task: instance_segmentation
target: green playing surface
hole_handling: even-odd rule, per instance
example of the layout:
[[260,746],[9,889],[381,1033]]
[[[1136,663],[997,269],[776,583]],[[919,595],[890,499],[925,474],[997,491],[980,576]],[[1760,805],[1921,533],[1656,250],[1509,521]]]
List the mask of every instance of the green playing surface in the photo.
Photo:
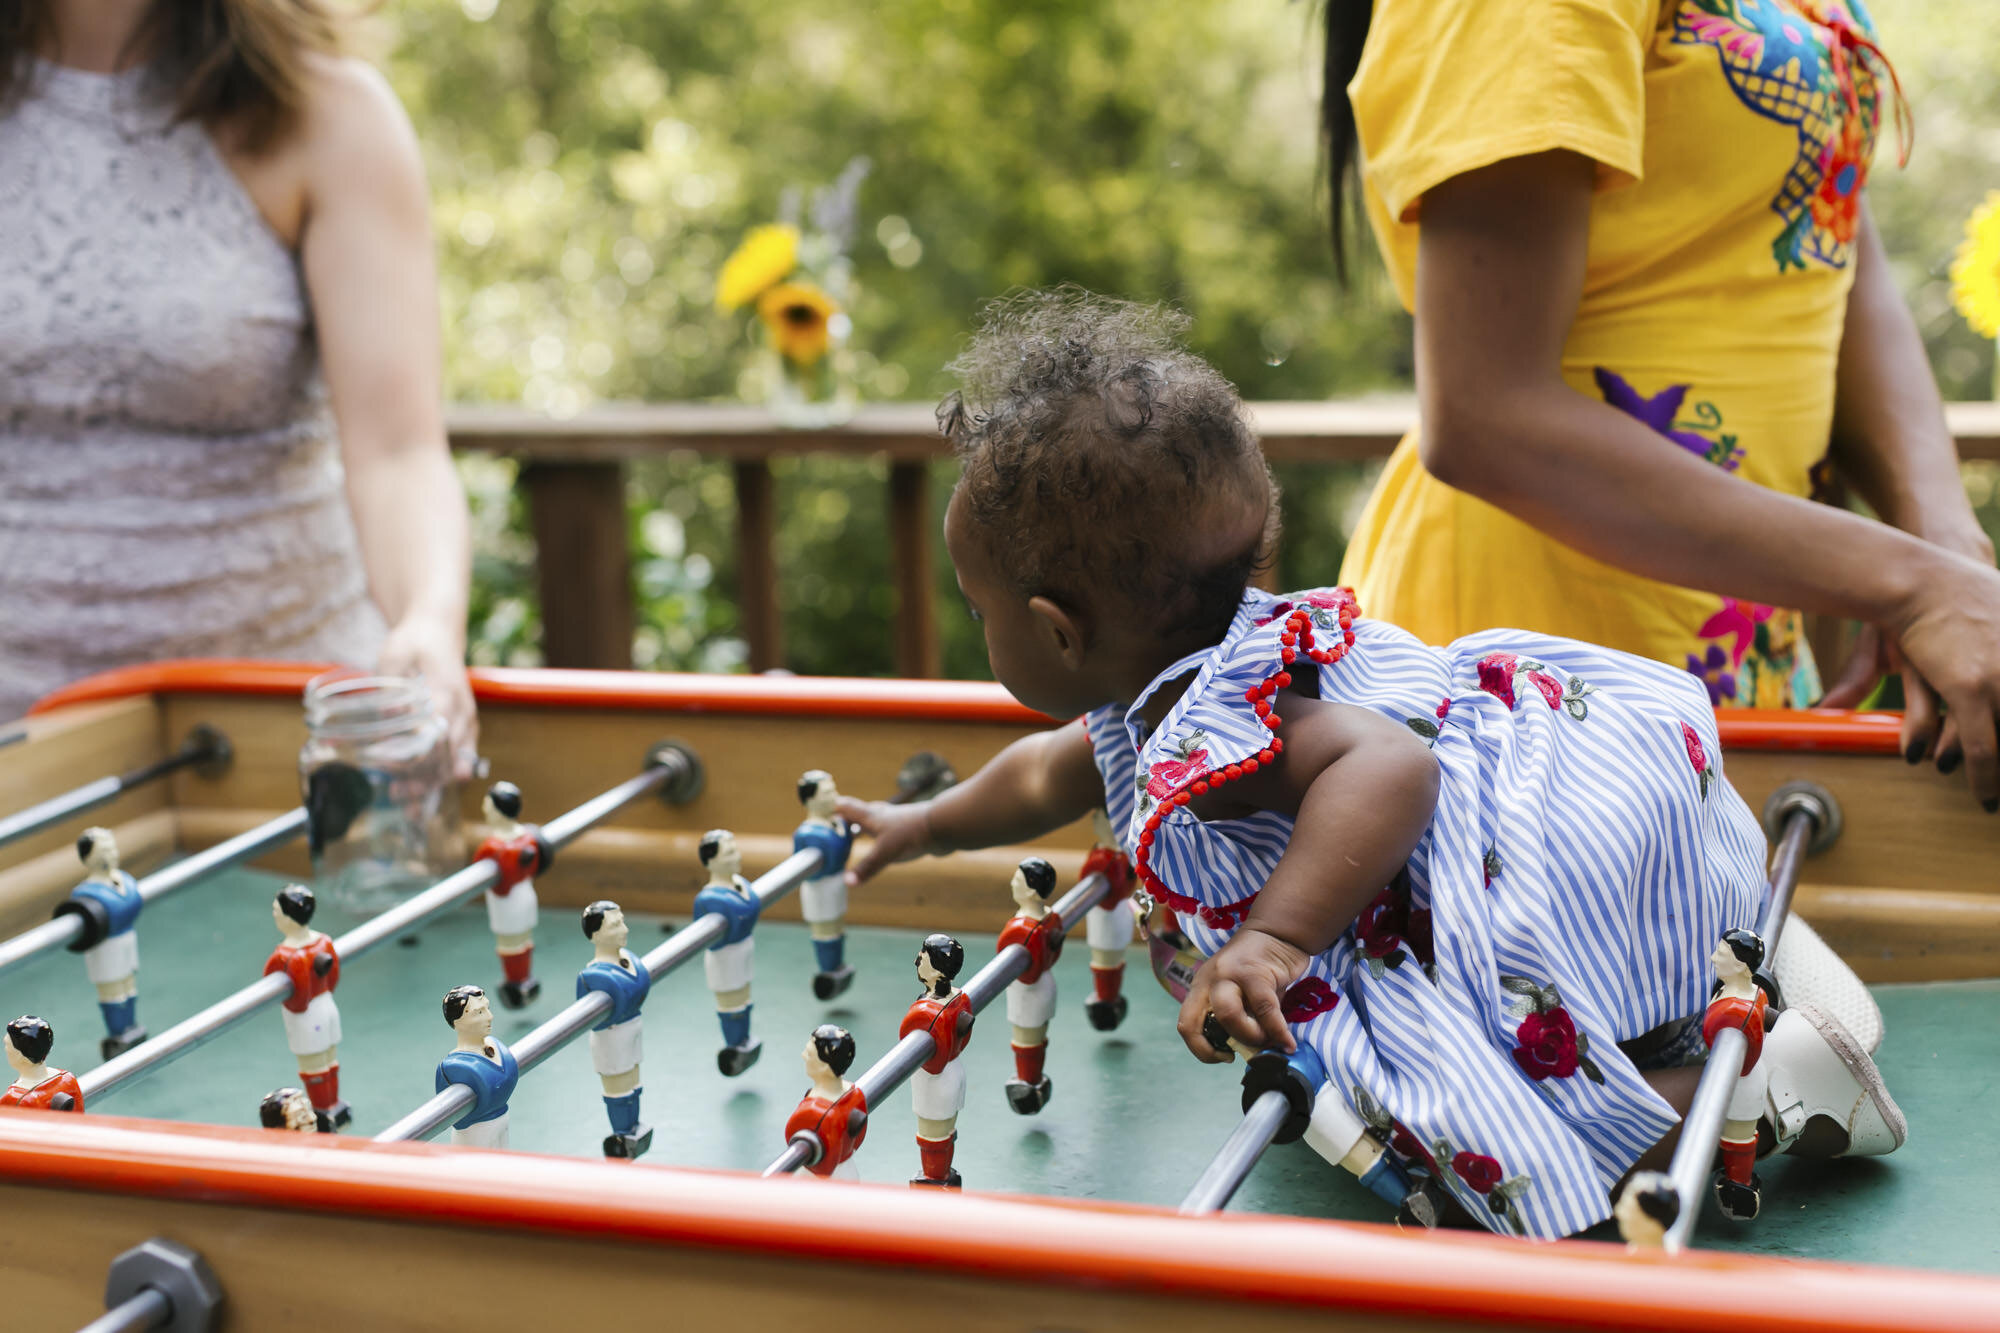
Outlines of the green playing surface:
[[[1889,1030],[1879,1062],[1912,1127],[1909,1145],[1889,1159],[1813,1163],[1782,1158],[1764,1163],[1765,1216],[1742,1227],[1705,1212],[1698,1244],[1772,1254],[2000,1273],[2000,1229],[1975,1220],[1993,1216],[1993,1163],[2000,1150],[2000,982],[1877,988]],[[1174,1003],[1153,983],[1137,948],[1126,978],[1133,1009],[1120,1031],[1102,1035],[1087,1025],[1088,952],[1077,939],[1056,968],[1061,997],[1047,1062],[1055,1097],[1038,1117],[1011,1113],[1001,1087],[1012,1071],[1002,1001],[984,1012],[968,1053],[969,1099],[959,1122],[958,1168],[971,1188],[1175,1205],[1238,1119],[1237,1069],[1197,1065],[1173,1034]],[[652,1151],[641,1163],[759,1170],[782,1149],[782,1125],[806,1086],[798,1054],[812,1025],[833,1020],[851,1029],[860,1047],[855,1073],[888,1049],[915,990],[916,931],[856,930],[848,938],[855,985],[831,1005],[810,996],[811,950],[802,926],[775,922],[758,930],[753,1030],[766,1044],[761,1062],[735,1080],[721,1077],[713,1058],[720,1036],[698,962],[656,984],[646,1008],[644,1120],[656,1129]],[[341,1091],[355,1107],[349,1135],[372,1135],[432,1095],[435,1063],[453,1044],[438,1005],[448,987],[475,982],[494,992],[500,979],[482,909],[473,904],[425,927],[412,945],[391,944],[343,969]],[[140,1019],[156,1032],[254,979],[276,938],[268,906],[279,879],[235,870],[148,908],[141,922]],[[91,1104],[91,1111],[254,1126],[260,1096],[297,1078],[275,1009],[259,1014],[178,1061]],[[511,1105],[512,1148],[592,1158],[609,1126],[581,1039],[523,1077]],[[1236,1210],[1385,1221],[1384,1207],[1343,1174],[1297,1143],[1272,1149],[1232,1204]],[[0,1009],[43,1014],[57,1029],[56,1063],[80,1072],[96,1065],[101,1026],[80,958],[58,951],[0,979]],[[544,909],[536,959],[545,993],[524,1013],[496,1012],[496,1034],[514,1041],[572,999],[574,973],[590,956],[572,909]],[[909,1095],[901,1090],[875,1111],[857,1164],[865,1181],[902,1182],[917,1169]],[[659,917],[633,917],[631,947],[643,955],[667,936]],[[968,939],[968,973],[991,955],[991,937]],[[316,924],[336,934],[355,923],[326,906]],[[995,930],[1010,906],[996,894]]]

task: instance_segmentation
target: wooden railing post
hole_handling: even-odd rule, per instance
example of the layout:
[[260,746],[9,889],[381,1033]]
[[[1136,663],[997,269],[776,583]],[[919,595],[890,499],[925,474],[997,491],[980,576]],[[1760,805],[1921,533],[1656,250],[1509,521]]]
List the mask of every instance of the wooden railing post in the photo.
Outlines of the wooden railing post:
[[928,467],[924,461],[898,461],[891,463],[889,479],[891,566],[897,596],[894,659],[898,674],[906,678],[934,678],[943,674],[935,608]]
[[751,671],[760,672],[782,666],[782,632],[775,553],[776,511],[775,484],[768,463],[761,459],[738,461],[734,467],[737,511],[738,597],[741,629],[748,647],[748,664]]
[[537,547],[537,578],[543,626],[542,653],[547,666],[630,670],[634,611],[621,464],[614,462],[530,463],[521,467],[520,478],[528,493],[530,520]]

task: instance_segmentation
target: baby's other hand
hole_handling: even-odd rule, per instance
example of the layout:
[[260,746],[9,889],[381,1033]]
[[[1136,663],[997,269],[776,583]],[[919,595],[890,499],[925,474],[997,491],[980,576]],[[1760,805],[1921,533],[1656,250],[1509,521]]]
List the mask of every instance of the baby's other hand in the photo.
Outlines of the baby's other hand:
[[932,848],[928,801],[901,805],[842,796],[837,805],[838,814],[873,839],[866,850],[850,859],[844,878],[849,887],[861,884],[889,864],[916,859],[930,852]]
[[1254,1050],[1269,1049],[1289,1053],[1297,1047],[1282,1013],[1282,995],[1305,971],[1310,960],[1304,951],[1279,937],[1245,926],[1198,970],[1179,1014],[1177,1029],[1191,1052],[1204,1063],[1226,1063],[1233,1055],[1217,1050],[1204,1033],[1205,1020],[1210,1013],[1232,1039]]

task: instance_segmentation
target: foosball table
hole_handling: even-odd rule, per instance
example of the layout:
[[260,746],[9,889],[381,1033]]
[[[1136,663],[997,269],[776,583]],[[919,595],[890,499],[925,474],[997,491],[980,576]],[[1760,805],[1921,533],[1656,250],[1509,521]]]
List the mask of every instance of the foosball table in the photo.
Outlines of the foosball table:
[[297,762],[305,665],[187,661],[117,672],[65,689],[0,742],[0,1007],[42,1021],[7,1029],[24,1109],[0,1109],[0,1256],[7,1329],[275,1327],[540,1328],[604,1319],[693,1326],[868,1328],[920,1320],[959,1329],[1137,1328],[1250,1316],[1273,1328],[2000,1328],[2000,1225],[1989,1180],[2000,1141],[2000,827],[1948,780],[1904,766],[1891,715],[1725,713],[1726,772],[1754,809],[1811,792],[1813,819],[1783,824],[1773,882],[1875,989],[1889,1028],[1879,1062],[1913,1123],[1909,1146],[1886,1161],[1765,1162],[1763,1216],[1731,1223],[1708,1204],[1683,1251],[1631,1252],[1614,1235],[1543,1245],[1413,1225],[1284,1132],[1284,1107],[1189,1059],[1120,901],[1127,886],[1086,822],[1033,844],[898,865],[847,894],[834,789],[877,800],[979,764],[1045,720],[987,684],[492,670],[474,673],[491,781],[463,787],[467,863],[385,912],[362,914],[311,894]]

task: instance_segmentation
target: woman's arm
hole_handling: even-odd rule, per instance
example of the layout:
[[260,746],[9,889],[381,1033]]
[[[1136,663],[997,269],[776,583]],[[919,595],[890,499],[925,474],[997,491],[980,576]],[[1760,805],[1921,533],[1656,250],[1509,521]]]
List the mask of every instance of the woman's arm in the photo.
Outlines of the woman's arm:
[[1437,765],[1426,743],[1406,727],[1371,711],[1281,692],[1274,703],[1284,720],[1285,748],[1273,763],[1194,802],[1191,808],[1205,819],[1245,813],[1245,807],[1288,814],[1296,820],[1290,843],[1235,936],[1199,969],[1178,1018],[1178,1030],[1191,1051],[1206,1062],[1226,1061],[1201,1032],[1210,1011],[1230,1035],[1247,1046],[1288,1051],[1295,1047],[1282,1012],[1282,994],[1402,870],[1434,816],[1439,780]]
[[415,137],[394,95],[376,73],[354,61],[321,62],[302,131],[307,200],[300,249],[328,387],[340,435],[349,499],[373,596],[391,627],[379,662],[383,671],[423,674],[450,726],[463,771],[476,753],[476,720],[464,663],[470,559],[467,506],[447,448],[442,421],[439,320],[427,190]]
[[[1943,548],[1990,566],[1995,552],[1966,498],[1955,447],[1944,419],[1942,403],[1915,324],[1898,290],[1871,214],[1864,206],[1839,358],[1832,454],[1842,474],[1885,522]],[[1870,626],[1840,680],[1826,694],[1827,705],[1852,707],[1860,702],[1894,661]],[[1955,733],[1948,720],[1937,744],[1939,765],[1948,772],[1958,761]],[[1937,700],[1913,678],[1905,695],[1912,712],[1936,713]]]
[[849,865],[847,883],[858,884],[894,862],[1028,840],[1072,823],[1104,803],[1104,793],[1086,728],[1080,719],[1053,730],[1036,733],[1012,743],[969,778],[931,800],[905,805],[842,798],[839,812],[873,838],[872,845]]
[[[1869,622],[1900,644],[1909,664],[1943,697],[1957,720],[1973,790],[1989,810],[2000,811],[2000,747],[1996,747],[1995,710],[2000,703],[2000,573],[1886,525],[1739,481],[1679,449],[1622,412],[1571,390],[1560,375],[1561,353],[1582,292],[1595,166],[1579,155],[1559,152],[1509,160],[1453,179],[1424,196],[1416,295],[1417,369],[1424,465],[1439,479],[1501,508],[1592,557],[1657,580]],[[1935,720],[1917,712],[1904,719],[1905,748],[1929,750]]]

